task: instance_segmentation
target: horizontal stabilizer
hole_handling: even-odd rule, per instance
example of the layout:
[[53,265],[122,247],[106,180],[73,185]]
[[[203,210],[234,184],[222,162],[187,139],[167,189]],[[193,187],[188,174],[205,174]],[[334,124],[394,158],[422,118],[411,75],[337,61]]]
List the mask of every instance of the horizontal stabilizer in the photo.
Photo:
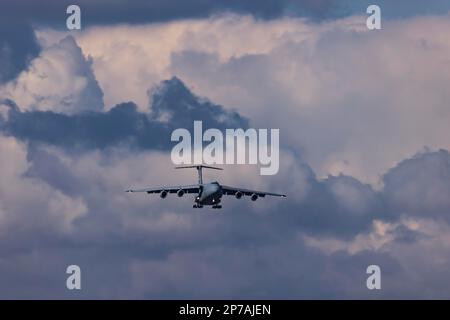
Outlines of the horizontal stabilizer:
[[174,168],[177,169],[181,169],[190,168],[194,168],[198,169],[205,168],[219,170],[224,170],[221,168],[215,167],[203,165],[193,165],[189,166],[179,166]]

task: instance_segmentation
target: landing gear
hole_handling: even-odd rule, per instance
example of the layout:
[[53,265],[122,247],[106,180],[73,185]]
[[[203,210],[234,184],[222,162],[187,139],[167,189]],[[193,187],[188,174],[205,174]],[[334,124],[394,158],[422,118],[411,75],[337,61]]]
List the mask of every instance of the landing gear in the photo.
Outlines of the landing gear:
[[193,208],[203,208],[203,205],[199,205],[195,204],[194,203]]
[[211,207],[214,209],[220,209],[223,207],[220,205],[215,205]]

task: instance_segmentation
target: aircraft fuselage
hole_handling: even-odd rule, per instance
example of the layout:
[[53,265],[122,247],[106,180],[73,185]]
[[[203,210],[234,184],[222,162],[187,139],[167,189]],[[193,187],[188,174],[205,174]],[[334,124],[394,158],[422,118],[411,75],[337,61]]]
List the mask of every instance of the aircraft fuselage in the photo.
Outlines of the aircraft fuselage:
[[223,194],[222,189],[219,183],[217,182],[210,182],[212,183],[203,184],[201,190],[199,194],[195,199],[197,206],[210,205],[214,206],[218,206],[221,201],[221,198]]

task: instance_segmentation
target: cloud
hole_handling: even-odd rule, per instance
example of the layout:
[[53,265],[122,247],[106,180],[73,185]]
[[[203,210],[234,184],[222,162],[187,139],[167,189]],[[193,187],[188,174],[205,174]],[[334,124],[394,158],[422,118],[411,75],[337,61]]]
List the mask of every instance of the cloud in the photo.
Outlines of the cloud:
[[0,171],[2,178],[0,186],[0,197],[1,201],[0,210],[0,237],[7,239],[17,230],[28,232],[40,230],[40,232],[71,232],[73,220],[87,214],[87,209],[83,201],[78,198],[64,195],[59,191],[50,187],[39,179],[38,180],[24,176],[29,166],[25,146],[14,139],[0,136],[0,155],[2,164]]
[[[445,275],[447,266],[449,262],[449,249],[448,224],[436,222],[429,218],[413,218],[405,219],[393,224],[377,221],[369,234],[361,234],[350,241],[343,241],[339,239],[328,238],[324,239],[310,238],[305,238],[307,245],[320,250],[334,260],[336,256],[341,256],[341,261],[334,266],[338,268],[346,268],[345,260],[353,265],[346,266],[354,267],[362,257],[366,257],[362,265],[358,265],[357,270],[367,263],[380,265],[382,272],[382,292],[372,297],[380,297],[398,299],[438,299],[449,295],[448,290],[449,284]],[[351,281],[347,286],[352,288]],[[365,295],[360,293],[355,296]]]
[[[266,52],[279,42],[284,33],[291,31],[292,26],[286,20],[275,21],[268,24],[258,23],[250,17],[228,16],[219,19],[179,21],[161,25],[97,27],[88,29],[81,34],[77,35],[77,42],[92,59],[94,72],[105,94],[105,103],[108,108],[117,104],[131,99],[136,102],[142,112],[148,110],[146,90],[163,80],[174,76],[170,69],[172,53],[189,49],[208,52],[220,52],[222,59],[226,60],[236,55],[240,56],[252,52],[257,53]],[[46,29],[37,32],[41,42],[45,46],[51,45],[64,37],[64,33]],[[124,71],[122,65],[127,65],[127,81],[123,81]],[[296,34],[300,34],[307,29],[301,25]],[[263,36],[269,37],[275,43],[267,42]],[[236,38],[235,34],[240,34],[242,38]],[[162,43],[159,39],[166,39]]]
[[362,232],[350,239],[345,240],[331,237],[320,237],[301,235],[307,245],[319,249],[325,253],[330,254],[341,251],[344,251],[351,255],[354,255],[366,251],[378,251],[389,252],[388,248],[395,242],[406,242],[410,244],[414,243],[418,240],[426,236],[419,230],[420,224],[414,220],[402,220],[398,222],[391,223],[380,220],[373,220],[371,229],[367,232]]
[[[191,209],[191,197],[162,199],[142,194],[130,195],[123,192],[130,184],[138,186],[189,183],[194,179],[192,172],[174,172],[166,152],[147,150],[136,153],[117,146],[107,153],[98,148],[79,154],[63,148],[46,145],[29,146],[25,159],[24,145],[5,137],[13,145],[21,146],[21,161],[17,161],[8,150],[2,149],[2,155],[7,155],[4,170],[47,187],[54,195],[79,200],[88,211],[71,222],[70,232],[57,236],[38,233],[40,224],[33,224],[33,229],[22,228],[7,236],[9,247],[8,260],[0,263],[2,274],[18,274],[11,266],[42,263],[46,269],[36,273],[26,267],[20,269],[26,279],[14,284],[15,291],[9,293],[7,297],[19,297],[26,291],[30,296],[71,298],[70,292],[57,289],[58,281],[64,283],[64,276],[59,274],[64,266],[75,262],[81,266],[85,276],[85,290],[76,297],[95,298],[304,298],[369,298],[375,296],[365,288],[365,268],[370,264],[379,264],[383,271],[383,290],[377,297],[444,297],[449,293],[438,285],[437,291],[421,292],[426,283],[438,283],[429,269],[437,271],[437,276],[442,276],[442,265],[447,259],[446,224],[436,224],[431,217],[420,220],[406,214],[383,217],[383,200],[391,190],[390,183],[380,193],[352,178],[344,176],[331,177],[321,181],[316,179],[311,169],[286,155],[279,178],[255,182],[262,188],[269,188],[272,183],[278,187],[283,186],[289,197],[272,206],[275,199],[263,199],[260,208],[245,200],[225,199],[223,213],[215,214]],[[250,184],[254,176],[251,170],[234,170],[230,167],[227,175],[217,177],[221,181]],[[439,153],[428,152],[410,160],[422,168],[430,166],[428,158],[439,157]],[[442,256],[443,261],[418,262],[413,256],[432,249],[434,257]],[[0,185],[9,187],[11,193],[1,198],[11,200],[17,191],[7,179]],[[22,195],[19,203],[33,203],[33,212],[52,212],[41,208]],[[436,174],[444,174],[450,165],[444,161],[436,170]],[[401,180],[413,179],[415,170],[407,170]],[[22,188],[26,192],[45,200],[50,197]],[[385,177],[397,175],[398,168],[393,168]],[[34,237],[33,254],[27,239]],[[56,226],[64,230],[64,223]],[[20,169],[13,169],[21,163]]]
[[[126,1],[122,0],[111,1],[103,0],[90,1],[86,0],[78,0],[77,5],[81,6],[82,12],[90,12],[82,16],[82,26],[121,24],[159,23],[182,19],[201,18],[207,18],[217,14],[230,13],[245,15],[251,15],[259,19],[270,20],[286,16],[302,17],[317,21],[323,21],[355,15],[365,14],[366,9],[372,2],[368,0],[359,1],[343,0],[267,0],[263,2],[250,0],[220,0],[212,1],[192,0],[187,3],[181,0],[162,1],[158,0],[151,1],[139,0]],[[14,2],[5,3],[1,15],[1,19],[24,20],[31,21],[35,24],[49,26],[59,29],[65,27],[66,9],[73,2],[67,1],[56,2],[49,0],[42,1],[38,4],[31,0],[18,0]],[[381,6],[384,19],[406,18],[421,15],[437,15],[449,12],[450,6],[446,0],[438,0],[425,4],[417,1],[413,2],[406,0],[391,1],[381,0],[376,3]]]
[[[14,21],[7,18],[2,18],[0,24],[0,84],[14,79],[19,73],[27,68],[31,59],[36,57],[40,53],[40,48],[34,32],[30,25],[20,20]],[[14,33],[13,33],[9,30],[14,30]]]
[[[170,140],[170,135],[175,128],[183,128],[192,129],[194,120],[202,121],[204,128],[215,128],[222,130],[229,128],[248,128],[248,120],[242,117],[238,113],[225,110],[222,106],[214,104],[193,94],[178,78],[175,77],[162,83],[157,87],[153,88],[151,98],[152,103],[151,114],[138,112],[136,105],[131,102],[119,104],[107,112],[79,112],[79,108],[72,106],[78,113],[73,115],[60,113],[61,109],[57,108],[53,111],[22,111],[11,101],[5,100],[2,110],[5,115],[0,127],[8,134],[33,143],[44,143],[67,148],[73,148],[77,150],[98,148],[103,149],[114,146],[125,145],[133,148],[166,150],[173,144]],[[90,104],[86,104],[86,109],[91,111]],[[9,108],[8,114],[4,112]]]
[[[450,50],[445,32],[450,26],[446,17],[434,16],[388,21],[384,24],[386,31],[370,32],[365,25],[365,15],[318,23],[296,18],[284,18],[268,21],[260,21],[249,16],[223,15],[216,18],[178,21],[168,23],[132,26],[92,27],[77,35],[77,42],[92,59],[92,68],[104,92],[107,109],[124,101],[134,100],[141,112],[149,112],[147,89],[174,75],[178,76],[193,89],[220,105],[239,110],[240,114],[251,119],[254,127],[282,128],[281,139],[283,144],[301,152],[303,157],[320,177],[343,174],[355,177],[378,188],[382,186],[381,175],[398,162],[412,155],[425,146],[435,149],[450,148],[448,138],[448,115],[446,103],[449,99],[445,86],[450,83],[447,59]],[[38,34],[41,41],[49,44],[57,41],[65,34],[42,29]],[[122,65],[127,65],[127,80],[124,84]]]
[[[163,1],[159,0],[153,1],[135,0],[129,1],[117,0],[113,2],[104,0],[89,1],[85,0],[80,0],[76,3],[81,7],[82,12],[90,12],[82,16],[82,26],[105,25],[122,23],[135,24],[165,22],[179,19],[204,18],[225,12],[231,12],[239,14],[250,14],[261,19],[273,19],[287,14],[318,19],[330,18],[336,16],[336,10],[339,5],[339,1],[329,0],[314,1],[310,0],[297,0],[291,1],[281,0],[268,0],[263,2],[257,2],[250,0],[224,0],[212,1],[192,0],[188,2],[177,0]],[[2,12],[5,16],[32,21],[36,24],[50,26],[54,28],[65,28],[66,8],[72,3],[68,1],[55,2],[46,0],[38,4],[29,0],[19,0],[13,3],[6,3]],[[337,12],[341,15],[346,12]]]
[[[383,20],[401,19],[419,16],[436,15],[444,15],[448,13],[450,9],[450,6],[448,2],[444,0],[438,0],[434,1],[428,5],[422,2],[418,1],[400,0],[396,1],[380,0],[376,4],[380,6]],[[352,14],[360,14],[365,13],[368,6],[374,4],[373,1],[367,0],[358,1],[346,0],[340,2],[341,13]]]
[[434,152],[422,152],[410,159],[404,160],[391,170],[384,177],[386,200],[392,211],[395,211],[397,215],[414,216],[421,218],[430,218],[443,219],[448,222],[450,218],[450,200],[448,196],[450,189],[450,154],[446,149]]
[[[284,219],[292,219],[291,223],[308,234],[325,237],[330,236],[350,239],[361,233],[368,233],[373,226],[373,222],[378,220],[387,223],[396,223],[402,219],[415,218],[449,221],[450,204],[447,195],[449,191],[449,182],[450,158],[447,150],[425,151],[401,162],[383,175],[384,187],[380,190],[375,190],[369,185],[364,184],[354,178],[342,175],[336,176],[330,176],[322,180],[310,179],[310,190],[301,202],[295,203],[285,202],[280,209],[285,215]],[[402,230],[395,226],[398,232]],[[402,236],[409,236],[404,232]]]
[[[154,25],[93,28],[75,36],[77,42],[56,31],[40,30],[39,38],[44,50],[15,81],[27,84],[34,79],[43,93],[45,104],[21,94],[0,102],[0,142],[0,238],[0,282],[12,290],[0,293],[1,297],[116,298],[446,298],[450,293],[446,274],[449,261],[448,184],[449,158],[448,151],[426,151],[409,158],[425,144],[434,149],[448,145],[446,103],[448,78],[445,62],[449,47],[445,33],[429,32],[449,28],[444,18],[432,17],[390,23],[390,32],[367,33],[361,16],[319,24],[293,18],[261,21],[249,17],[224,16],[215,18]],[[162,199],[144,194],[124,194],[128,187],[187,184],[193,182],[193,172],[173,172],[168,151],[169,132],[177,126],[189,128],[195,118],[217,128],[245,126],[281,128],[281,163],[279,175],[261,178],[254,166],[229,166],[225,175],[213,172],[206,175],[227,184],[286,192],[288,199],[262,199],[255,202],[225,198],[222,212],[192,209],[192,197]],[[66,265],[78,263],[83,271],[83,291],[75,294],[64,289]],[[365,270],[370,263],[382,266],[382,292],[367,291]],[[68,80],[76,73],[91,84],[83,89],[56,82],[56,75]],[[95,90],[95,100],[78,106],[61,103],[69,93],[86,100]],[[52,69],[55,64],[62,67],[49,80],[37,81],[34,71]],[[106,108],[100,109],[98,92],[94,80],[105,94]],[[366,181],[382,173],[382,183],[376,189]],[[197,92],[211,99],[201,98],[191,92]]]
[[[429,30],[450,30],[447,18],[432,17],[385,23],[385,31],[375,34],[365,30],[363,17],[354,17],[350,19],[315,25],[293,20],[286,22],[283,36],[265,39],[273,45],[268,51],[247,50],[247,54],[242,53],[223,59],[221,50],[203,50],[195,48],[175,51],[172,56],[171,71],[180,76],[220,104],[238,108],[243,115],[250,117],[256,126],[280,127],[283,143],[301,151],[302,155],[320,176],[344,174],[356,177],[379,187],[381,174],[400,161],[414,154],[425,145],[434,149],[449,148],[447,103],[450,98],[442,85],[450,83],[447,59],[449,50],[447,37],[432,36]],[[258,25],[250,23],[248,30],[260,29]]]
[[23,71],[14,81],[10,82],[3,87],[1,91],[2,96],[13,100],[20,105],[21,110],[29,110],[52,111],[60,113],[72,114],[88,110],[101,110],[103,107],[103,94],[91,69],[91,62],[85,58],[81,50],[70,35],[57,43],[42,51],[39,57],[31,61],[29,68]]

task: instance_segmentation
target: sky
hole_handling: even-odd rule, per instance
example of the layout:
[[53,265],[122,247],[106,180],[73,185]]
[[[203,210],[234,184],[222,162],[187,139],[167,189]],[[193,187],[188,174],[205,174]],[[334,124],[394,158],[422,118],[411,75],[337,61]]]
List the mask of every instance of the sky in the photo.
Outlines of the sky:
[[[174,1],[80,1],[82,30],[66,30],[66,9],[70,2],[20,0],[1,3],[0,18],[0,275],[1,299],[241,299],[449,299],[450,281],[447,272],[450,261],[450,132],[450,1],[247,1]],[[170,135],[176,128],[192,128],[194,120],[202,120],[204,128],[280,128],[280,171],[274,176],[261,176],[256,165],[224,165],[225,171],[206,172],[204,178],[228,185],[287,193],[287,199],[265,198],[255,202],[227,197],[221,210],[192,209],[192,196],[160,198],[156,196],[124,193],[129,187],[193,184],[196,172],[173,170]],[[66,267],[75,264],[81,267],[82,290],[66,289]],[[368,30],[366,8],[373,3],[381,7],[382,30]],[[367,290],[367,266],[380,265],[382,290]]]

